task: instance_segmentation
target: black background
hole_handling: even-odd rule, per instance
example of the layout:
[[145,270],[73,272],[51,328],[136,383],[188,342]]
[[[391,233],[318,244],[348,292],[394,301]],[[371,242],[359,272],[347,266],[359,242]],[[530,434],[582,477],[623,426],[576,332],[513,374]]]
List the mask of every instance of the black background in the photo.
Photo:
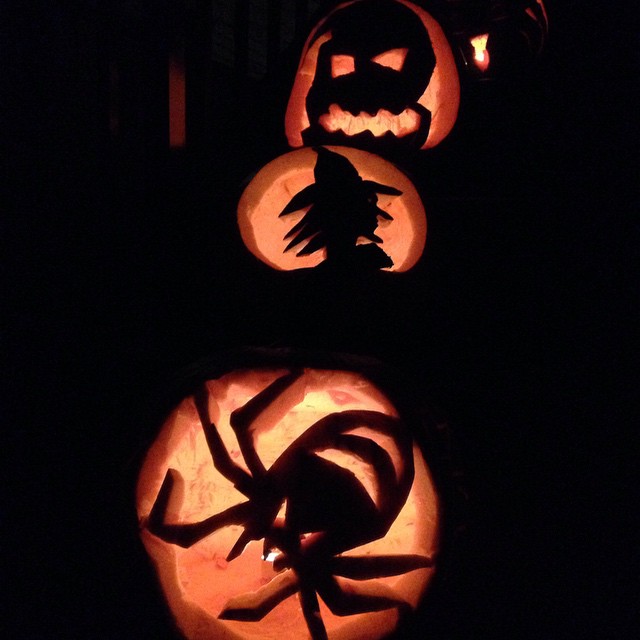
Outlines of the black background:
[[[217,349],[247,345],[307,347],[372,355],[402,369],[449,422],[469,498],[451,559],[407,636],[441,638],[631,638],[637,600],[637,533],[632,496],[633,443],[637,438],[631,420],[635,272],[633,215],[637,201],[637,56],[635,20],[616,3],[549,3],[552,38],[538,66],[517,79],[464,86],[459,121],[446,142],[410,161],[411,175],[423,195],[429,224],[426,253],[418,267],[402,277],[375,276],[359,291],[316,289],[313,278],[274,273],[245,252],[235,226],[235,205],[248,175],[287,150],[282,130],[284,109],[301,42],[284,52],[280,72],[242,86],[219,76],[210,134],[185,152],[170,152],[149,133],[158,114],[153,84],[147,86],[168,15],[146,3],[82,3],[72,10],[59,2],[2,4],[4,174],[8,179],[8,206],[3,214],[3,453],[3,563],[9,600],[3,616],[10,638],[171,638],[172,628],[137,536],[133,489],[142,455],[175,397],[179,372]],[[108,129],[108,54],[132,63],[130,89],[129,135],[113,141]],[[228,101],[221,86],[230,81]]]

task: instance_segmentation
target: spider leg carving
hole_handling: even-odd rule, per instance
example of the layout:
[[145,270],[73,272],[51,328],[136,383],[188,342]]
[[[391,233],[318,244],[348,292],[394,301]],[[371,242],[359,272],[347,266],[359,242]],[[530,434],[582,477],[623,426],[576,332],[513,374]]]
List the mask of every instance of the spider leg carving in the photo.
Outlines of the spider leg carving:
[[304,618],[312,640],[328,640],[327,631],[321,616],[319,604],[315,588],[311,585],[308,585],[303,581],[300,586],[300,594],[299,598]]
[[230,416],[230,423],[236,435],[244,459],[254,479],[261,478],[266,474],[266,470],[256,451],[253,436],[261,430],[269,427],[277,422],[286,414],[290,407],[304,400],[304,386],[295,384],[302,376],[304,370],[297,370],[281,376],[241,407],[233,411]]
[[237,596],[229,600],[218,617],[221,619],[243,621],[258,621],[284,600],[297,592],[299,588],[299,581],[296,573],[290,570],[277,575],[268,583],[256,591]]
[[153,506],[146,524],[148,530],[165,541],[176,544],[184,548],[189,547],[221,527],[233,524],[240,524],[246,521],[250,513],[250,503],[247,501],[231,507],[220,513],[195,523],[177,524],[166,523],[166,513],[176,479],[180,474],[175,470],[169,469],[166,474],[158,496]]
[[[205,383],[194,394],[194,402],[215,468],[240,491],[250,499],[266,492],[260,481],[267,472],[258,457],[253,442],[253,432],[261,427],[261,421],[277,420],[280,413],[286,412],[287,402],[283,402],[283,395],[303,396],[303,389],[295,387],[294,383],[301,377],[303,371],[295,371],[279,377],[242,407],[232,413],[230,421],[238,439],[242,454],[252,474],[233,461],[215,425],[210,418],[208,406],[209,396]],[[249,541],[265,536],[261,528],[250,523],[261,520],[255,517],[256,507],[246,502],[231,507],[222,512],[197,523],[166,524],[166,513],[176,480],[181,482],[181,475],[175,470],[169,468],[148,519],[147,527],[150,532],[168,542],[187,548],[222,527],[232,524],[245,524],[245,529],[236,542],[227,557],[228,562],[240,555]],[[269,521],[272,502],[268,500],[267,517],[265,521]]]
[[396,555],[356,556],[338,556],[331,559],[329,565],[331,574],[357,580],[366,580],[403,574],[416,569],[432,567],[434,562],[431,557],[414,554],[400,554]]
[[329,560],[329,572],[319,581],[314,571],[309,575],[300,567],[300,578],[295,570],[287,570],[277,576],[269,583],[255,592],[243,594],[230,600],[219,617],[228,620],[255,621],[260,620],[285,599],[299,590],[303,613],[313,640],[321,640],[327,637],[319,612],[316,588],[334,614],[342,616],[363,612],[382,610],[395,607],[402,608],[408,606],[406,602],[396,596],[392,589],[378,584],[374,593],[360,593],[345,590],[330,574],[361,580],[399,575],[420,568],[432,567],[433,563],[430,557],[409,554],[382,556],[341,556]]
[[281,501],[279,495],[272,493],[272,486],[265,480],[267,472],[255,449],[255,434],[274,425],[285,415],[291,406],[296,404],[304,399],[304,386],[295,384],[302,376],[304,370],[297,370],[279,377],[241,407],[232,412],[230,416],[230,423],[235,433],[244,459],[252,475],[252,483],[249,495],[255,499],[253,517],[245,523],[245,528],[227,556],[227,560],[231,561],[240,555],[251,540],[257,540],[265,536],[267,523],[271,523],[275,517]]
[[211,455],[214,467],[240,491],[249,497],[253,493],[254,485],[252,476],[240,466],[233,461],[219,433],[215,424],[211,421],[208,408],[209,396],[205,383],[194,393],[194,401]]
[[375,585],[375,593],[362,593],[341,585],[333,576],[327,575],[316,585],[317,591],[332,612],[338,616],[345,616],[374,611],[380,611],[392,608],[405,609],[411,607],[406,601],[398,597],[392,589],[379,583]]
[[[166,522],[166,513],[176,482],[181,482],[182,478],[176,469],[168,469],[146,524],[147,530],[165,541],[187,548],[224,526],[232,524],[244,524],[252,513],[248,501],[231,507],[220,513],[195,523],[170,524]],[[210,419],[208,408],[208,392],[205,384],[194,393],[194,401],[215,468],[237,488],[249,498],[253,492],[253,477],[232,460],[215,426]]]

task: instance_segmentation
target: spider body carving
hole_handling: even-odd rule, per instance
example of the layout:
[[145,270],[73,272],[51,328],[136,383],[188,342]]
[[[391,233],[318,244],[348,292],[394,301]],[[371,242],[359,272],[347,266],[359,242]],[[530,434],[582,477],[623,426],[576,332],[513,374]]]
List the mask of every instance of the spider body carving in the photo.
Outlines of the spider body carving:
[[[318,420],[288,446],[267,470],[255,448],[256,424],[301,377],[303,371],[292,371],[279,377],[245,404],[231,413],[230,422],[238,441],[247,469],[234,462],[208,412],[208,391],[204,385],[193,395],[214,467],[249,499],[199,522],[176,524],[166,522],[166,513],[178,471],[168,470],[146,523],[147,529],[161,540],[187,548],[226,525],[242,525],[244,529],[228,553],[227,561],[240,557],[250,540],[263,540],[263,558],[274,556],[273,567],[279,574],[256,592],[238,595],[227,602],[219,617],[223,619],[250,621],[260,620],[286,598],[298,592],[305,621],[312,639],[319,640],[328,637],[319,609],[318,594],[335,615],[346,615],[409,606],[391,590],[380,585],[373,594],[345,588],[338,577],[360,581],[397,575],[432,565],[432,558],[420,555],[341,555],[346,552],[384,536],[394,522],[407,499],[414,477],[412,439],[399,418],[368,410],[351,410],[332,413]],[[374,498],[353,472],[320,454],[331,450],[352,456],[370,468],[375,487]],[[397,452],[395,464],[387,449],[363,433],[363,429],[386,438]],[[284,517],[278,516],[284,504]]]

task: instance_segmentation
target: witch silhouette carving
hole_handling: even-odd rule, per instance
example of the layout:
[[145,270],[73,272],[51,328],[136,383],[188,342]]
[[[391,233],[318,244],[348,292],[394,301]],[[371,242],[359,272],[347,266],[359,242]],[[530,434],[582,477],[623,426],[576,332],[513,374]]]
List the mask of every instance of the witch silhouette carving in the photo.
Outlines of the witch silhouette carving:
[[393,266],[393,260],[378,246],[383,241],[375,232],[378,226],[378,216],[388,221],[393,219],[391,215],[377,206],[378,194],[397,196],[402,194],[401,190],[370,180],[363,180],[356,169],[346,157],[322,147],[314,147],[317,157],[314,169],[314,182],[301,190],[293,197],[279,215],[283,217],[310,206],[304,215],[287,233],[284,239],[289,241],[284,251],[297,250],[296,256],[304,256],[326,249],[325,268],[379,269]]

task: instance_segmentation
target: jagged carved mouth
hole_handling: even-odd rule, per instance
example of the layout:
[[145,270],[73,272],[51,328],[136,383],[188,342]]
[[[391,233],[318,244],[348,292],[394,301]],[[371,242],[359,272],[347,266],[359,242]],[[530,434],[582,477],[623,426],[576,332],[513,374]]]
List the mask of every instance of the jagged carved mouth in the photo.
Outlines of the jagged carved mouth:
[[421,115],[412,108],[406,108],[400,114],[395,114],[385,109],[380,109],[373,115],[362,111],[356,115],[344,110],[336,103],[330,105],[328,112],[319,117],[319,124],[327,131],[333,133],[340,130],[347,135],[352,136],[367,131],[371,132],[375,137],[381,137],[389,132],[398,138],[418,131],[421,121]]

